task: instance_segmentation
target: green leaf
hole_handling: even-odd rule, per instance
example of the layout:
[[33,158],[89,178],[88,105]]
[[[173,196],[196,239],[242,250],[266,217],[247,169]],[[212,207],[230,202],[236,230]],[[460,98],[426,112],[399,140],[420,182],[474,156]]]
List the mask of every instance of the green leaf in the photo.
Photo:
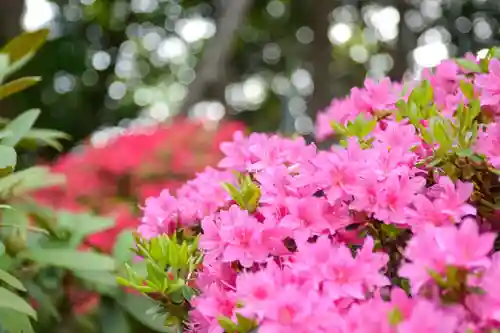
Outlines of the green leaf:
[[482,72],[481,66],[477,64],[478,63],[462,58],[461,59],[457,59],[455,60],[460,67],[465,70],[471,72],[475,73],[479,73]]
[[370,134],[375,128],[377,124],[377,119],[374,118],[364,123],[360,132],[360,137],[363,138]]
[[0,86],[0,100],[1,100],[11,95],[15,94],[24,90],[40,82],[41,78],[39,77],[23,77],[7,83]]
[[3,80],[4,76],[8,73],[9,67],[9,63],[10,63],[8,55],[0,53],[0,84]]
[[0,258],[5,252],[5,246],[1,240],[0,243]]
[[5,271],[0,269],[0,281],[2,281],[14,288],[21,291],[26,291],[26,289],[23,285],[17,278],[13,276],[9,273]]
[[73,271],[73,273],[76,277],[89,284],[88,289],[94,290],[98,292],[102,295],[114,296],[119,292],[117,279],[114,273],[107,272],[101,271]]
[[4,129],[0,130],[0,139],[2,139],[11,135],[12,133],[10,131],[2,130]]
[[35,299],[39,307],[39,311],[43,311],[51,317],[56,318],[54,319],[60,320],[60,315],[57,309],[54,305],[52,301],[50,296],[45,292],[44,292],[40,286],[36,284],[31,281],[25,281],[25,285],[29,295]]
[[392,239],[396,239],[401,232],[402,230],[398,228],[391,224],[382,224],[381,227],[381,229],[385,235]]
[[22,258],[29,259],[43,266],[48,266],[59,267],[71,270],[84,271],[113,271],[115,268],[115,261],[110,257],[102,254],[91,252],[83,252],[72,249],[55,249],[33,248],[18,255]]
[[447,287],[447,283],[439,273],[430,269],[427,270],[427,271],[429,275],[439,286],[443,287]]
[[5,330],[9,333],[35,333],[31,324],[30,320],[28,316],[16,311],[10,309],[4,308],[0,308],[0,332],[2,327]]
[[474,154],[472,150],[469,148],[465,148],[467,149],[463,149],[456,152],[457,156],[462,157],[469,157],[473,155]]
[[487,73],[489,70],[489,59],[485,58],[486,59],[480,59],[480,61],[479,66],[482,72]]
[[335,134],[337,134],[342,136],[346,136],[347,134],[347,130],[346,126],[335,121],[331,121],[331,126]]
[[164,333],[171,333],[171,328],[166,327],[164,324],[165,320],[165,316],[152,316],[147,313],[149,309],[154,308],[156,304],[144,296],[140,295],[128,294],[123,294],[116,298],[116,301],[134,318],[145,326],[157,332]]
[[7,169],[12,170],[13,170],[16,165],[17,161],[17,154],[14,148],[8,146],[2,145],[0,145],[0,169],[3,170]]
[[449,135],[445,126],[444,120],[440,118],[432,118],[430,126],[432,130],[433,136],[437,143],[439,143],[441,149],[445,150],[451,147],[452,143],[451,139]]
[[22,240],[26,240],[29,223],[28,216],[22,212],[14,209],[9,210],[5,210],[1,212],[2,221],[4,221],[0,226],[4,228],[6,227],[10,228],[9,233],[12,237],[19,238]]
[[402,312],[401,312],[397,307],[388,313],[388,319],[391,326],[395,326],[402,322],[404,320]]
[[116,278],[113,274],[109,272],[95,271],[77,271],[73,271],[75,276],[81,279],[95,284],[104,285],[110,287],[118,287],[117,283]]
[[20,146],[35,147],[39,145],[43,145],[54,148],[59,151],[63,151],[63,147],[60,141],[63,140],[69,140],[71,137],[67,134],[59,131],[48,129],[39,129],[33,128],[23,137],[19,143]]
[[87,214],[77,214],[64,211],[60,211],[57,217],[58,224],[72,234],[69,244],[71,247],[76,248],[83,240],[86,236],[93,234],[112,228],[116,222],[111,218],[103,217]]
[[244,207],[244,204],[242,196],[239,190],[233,184],[229,183],[223,183],[221,184],[225,191],[229,193],[231,197],[240,207]]
[[32,109],[23,113],[10,122],[6,125],[5,130],[11,131],[12,135],[2,139],[0,143],[7,146],[15,146],[29,131],[33,126],[40,114],[40,110],[36,109]]
[[247,333],[251,331],[253,329],[257,327],[256,323],[255,321],[245,317],[238,313],[236,313],[237,320],[238,324],[237,326],[238,330],[239,333]]
[[131,333],[132,331],[130,326],[127,320],[126,314],[120,306],[113,301],[102,301],[99,313],[101,332],[112,333]]
[[410,95],[408,100],[416,105],[421,107],[426,106],[432,101],[433,97],[433,90],[428,80],[423,80],[419,86],[414,88],[411,94]]
[[500,48],[498,47],[492,47],[489,52],[491,56],[492,57],[499,58],[500,56]]
[[0,287],[0,308],[4,308],[14,310],[27,315],[35,319],[37,317],[35,311],[24,299],[17,295],[7,289]]
[[133,235],[133,231],[129,229],[124,229],[118,236],[115,243],[113,250],[113,256],[118,263],[123,263],[127,262],[131,260],[133,256],[132,248],[133,248],[135,244]]
[[471,83],[464,81],[460,81],[460,87],[465,97],[469,99],[473,99],[475,96],[474,87]]
[[9,43],[0,50],[0,53],[8,55],[10,65],[8,73],[12,73],[18,69],[31,59],[31,58],[46,41],[49,34],[49,29],[43,29],[37,31],[24,33],[10,41]]
[[0,178],[0,198],[6,199],[32,191],[61,184],[65,181],[64,176],[51,173],[49,169],[45,167],[33,167],[10,174],[6,177]]
[[217,320],[219,324],[224,330],[226,332],[237,332],[237,325],[229,318],[225,316],[219,316],[218,315]]
[[259,204],[260,196],[261,198],[261,193],[260,189],[252,180],[248,175],[242,185],[241,193],[241,197],[244,204],[243,208],[244,208],[251,213],[255,212]]
[[192,298],[195,294],[194,289],[186,285],[185,284],[182,288],[182,294],[184,298],[188,301],[191,301]]

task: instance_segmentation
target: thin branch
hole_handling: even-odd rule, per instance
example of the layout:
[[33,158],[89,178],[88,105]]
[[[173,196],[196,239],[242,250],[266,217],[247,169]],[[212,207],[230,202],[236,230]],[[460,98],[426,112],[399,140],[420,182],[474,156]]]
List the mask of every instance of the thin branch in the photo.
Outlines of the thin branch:
[[252,3],[252,0],[225,0],[223,7],[223,11],[218,20],[217,25],[217,31],[214,37],[209,41],[196,70],[196,78],[190,85],[188,89],[188,93],[180,109],[180,114],[185,115],[193,105],[201,101],[209,85],[224,77],[224,64],[228,61],[231,54],[233,42],[235,38],[237,30],[244,21],[247,13]]

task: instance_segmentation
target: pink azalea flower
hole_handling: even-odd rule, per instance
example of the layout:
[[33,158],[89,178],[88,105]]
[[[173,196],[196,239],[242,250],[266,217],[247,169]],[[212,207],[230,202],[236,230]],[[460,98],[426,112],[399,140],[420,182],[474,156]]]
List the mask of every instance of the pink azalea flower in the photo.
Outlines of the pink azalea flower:
[[310,327],[316,323],[310,319],[314,318],[314,310],[312,297],[306,294],[292,285],[287,285],[282,287],[279,291],[273,298],[273,302],[266,308],[267,312],[265,318],[259,327],[259,332],[264,333],[287,333],[291,332],[304,333],[310,332]]
[[423,188],[425,184],[425,179],[418,177],[410,178],[406,176],[399,176],[395,174],[391,174],[381,185],[377,196],[377,200],[379,208],[373,212],[378,219],[387,223],[405,223],[405,212],[407,208],[413,201],[416,196]]
[[265,260],[269,254],[269,250],[263,246],[262,234],[263,225],[257,221],[254,217],[249,216],[247,212],[242,210],[237,205],[232,205],[227,212],[219,212],[220,224],[219,234],[222,242],[225,246],[222,255],[222,260],[226,262],[239,261],[243,266],[248,267],[252,266],[254,262],[260,262]]
[[487,126],[485,131],[481,131],[478,133],[478,137],[474,147],[474,150],[478,153],[483,155],[487,157],[489,163],[490,163],[496,168],[500,168],[500,126],[496,123],[492,123]]
[[433,303],[424,300],[420,300],[415,306],[409,318],[399,325],[398,329],[398,333],[420,333],[424,332],[429,333],[455,333],[459,324],[458,319],[454,316],[438,309],[436,307]]
[[477,75],[475,79],[475,85],[481,89],[481,104],[483,105],[499,107],[497,106],[500,105],[500,59],[492,58],[489,63],[489,73]]
[[251,317],[255,315],[260,319],[264,318],[266,314],[266,310],[275,303],[275,293],[277,289],[278,291],[280,286],[277,281],[276,277],[271,274],[271,270],[265,270],[252,274],[245,274],[239,275],[236,283],[237,291],[237,297],[242,301],[245,306],[240,312]]
[[401,122],[388,121],[386,124],[385,129],[382,130],[379,125],[373,134],[374,138],[390,148],[400,147],[401,148],[408,151],[415,145],[421,144],[422,140],[416,135],[416,131],[414,126],[412,125],[405,124]]
[[440,177],[439,182],[433,187],[434,195],[437,195],[436,204],[441,207],[443,212],[448,214],[458,221],[462,217],[468,215],[476,215],[476,209],[470,205],[466,203],[471,195],[474,187],[472,183],[465,183],[458,180],[455,185],[448,177]]
[[364,89],[354,88],[351,90],[351,94],[354,105],[358,110],[362,110],[363,112],[372,113],[375,111],[383,111],[395,109],[395,104],[398,99],[391,82],[389,79],[384,79],[379,82],[375,82],[369,79],[365,80]]
[[470,218],[464,220],[461,225],[457,228],[453,226],[447,226],[435,229],[435,239],[438,246],[442,252],[442,257],[448,265],[465,268],[473,268],[488,267],[490,262],[488,255],[493,248],[493,244],[497,235],[493,233],[487,233],[479,234],[477,223],[474,219]]
[[360,112],[354,105],[352,100],[349,98],[344,99],[334,99],[328,108],[319,114],[317,119],[315,132],[316,138],[320,141],[322,141],[335,133],[331,124],[333,120],[344,125],[349,121],[355,119]]
[[428,282],[431,281],[431,276],[429,270],[439,274],[443,273],[445,271],[447,263],[441,248],[439,247],[435,238],[435,230],[436,228],[430,225],[426,225],[409,241],[404,253],[405,257],[411,262],[403,262],[399,270],[399,275],[403,277],[408,278],[411,284],[412,294],[418,294],[419,290]]
[[201,325],[206,326],[207,332],[212,333],[223,333],[224,331],[218,322],[218,317],[223,315],[232,319],[236,304],[235,293],[226,291],[215,285],[213,285],[209,288],[209,292],[192,300],[192,304],[194,305],[197,316]]
[[141,220],[141,224],[138,228],[138,232],[145,238],[148,239],[161,234],[172,234],[184,221],[184,217],[179,209],[179,203],[177,199],[170,194],[169,190],[164,190],[158,198],[152,197],[147,199],[144,209],[144,216]]
[[416,230],[428,224],[436,226],[440,226],[452,224],[455,222],[454,218],[444,211],[440,205],[440,202],[432,201],[424,195],[416,195],[413,200],[412,204],[413,208],[405,207],[406,218],[406,222],[411,225],[412,229]]

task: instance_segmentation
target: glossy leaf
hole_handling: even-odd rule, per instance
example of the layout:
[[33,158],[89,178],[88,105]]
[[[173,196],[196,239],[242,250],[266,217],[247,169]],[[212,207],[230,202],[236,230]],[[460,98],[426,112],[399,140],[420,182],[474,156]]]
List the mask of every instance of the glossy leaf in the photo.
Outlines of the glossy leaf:
[[10,136],[3,138],[0,142],[2,145],[11,146],[15,146],[29,131],[33,126],[40,114],[40,110],[35,109],[24,112],[6,125],[5,129],[12,133]]
[[403,315],[399,309],[398,308],[394,308],[393,310],[388,313],[388,317],[389,323],[393,326],[395,326],[399,324],[404,320]]
[[0,198],[8,198],[13,195],[20,195],[31,191],[64,183],[65,178],[60,175],[50,173],[48,168],[44,167],[34,167],[13,173],[6,177],[0,178]]
[[17,93],[22,91],[40,82],[41,78],[39,77],[22,77],[24,78],[17,79],[0,86],[0,100]]
[[8,169],[13,170],[16,165],[17,161],[17,154],[15,150],[11,147],[10,146],[0,145],[0,169]]
[[10,309],[27,315],[35,319],[37,316],[35,310],[22,298],[16,294],[12,292],[7,289],[0,287],[0,309],[3,308]]
[[59,131],[48,129],[40,129],[34,128],[29,131],[24,136],[19,143],[20,146],[24,146],[30,148],[35,147],[35,148],[41,145],[51,147],[62,152],[63,146],[60,141],[65,140],[69,140],[71,137],[67,134]]
[[24,314],[10,309],[4,308],[0,308],[0,333],[2,328],[9,333],[35,333],[28,316]]
[[117,302],[133,317],[145,326],[157,332],[164,333],[171,332],[171,328],[169,328],[164,325],[165,317],[160,315],[156,316],[151,316],[148,312],[149,309],[154,308],[156,304],[143,296],[131,294],[124,294],[117,298]]
[[115,287],[117,286],[117,282],[115,277],[113,273],[100,271],[74,271],[74,275],[83,280],[96,284],[104,285],[110,287]]
[[79,214],[63,211],[58,213],[57,218],[59,225],[70,232],[72,234],[69,245],[75,249],[82,241],[86,236],[106,230],[114,226],[115,222],[112,218],[102,217],[89,214]]
[[237,326],[230,318],[223,316],[219,316],[217,319],[217,320],[219,324],[224,330],[226,332],[237,332]]
[[59,267],[71,270],[92,271],[113,271],[115,268],[115,261],[110,257],[102,254],[91,252],[83,252],[70,249],[55,249],[34,248],[21,253],[20,257],[31,260],[43,266],[48,266]]
[[7,73],[9,74],[17,70],[25,64],[40,48],[47,40],[49,33],[49,29],[41,29],[41,30],[30,32],[25,32],[12,40],[0,50],[0,54],[8,55],[10,65]]
[[461,58],[462,59],[456,59],[456,61],[459,66],[467,71],[475,73],[479,73],[482,72],[482,69],[479,64],[470,60],[465,59]]
[[117,262],[122,263],[128,262],[132,259],[133,255],[132,249],[135,244],[133,235],[133,231],[129,229],[125,229],[118,236],[115,243],[113,250],[113,256]]
[[116,302],[108,301],[103,301],[101,305],[99,313],[101,332],[112,333],[131,333],[132,331],[127,319],[126,313],[124,311]]
[[12,287],[18,290],[22,291],[26,291],[26,289],[23,285],[17,278],[13,276],[9,273],[5,271],[0,269],[0,281],[2,281]]
[[35,299],[39,307],[39,311],[43,311],[51,317],[56,318],[54,319],[60,320],[60,315],[49,294],[43,290],[40,286],[35,283],[31,281],[25,281],[25,285],[29,295],[34,299]]
[[463,81],[460,81],[460,86],[461,90],[465,97],[469,99],[473,99],[475,95],[474,88],[474,87],[471,83]]
[[6,54],[4,54],[0,53],[0,84],[3,80],[4,76],[8,73],[10,61],[9,60],[9,56]]

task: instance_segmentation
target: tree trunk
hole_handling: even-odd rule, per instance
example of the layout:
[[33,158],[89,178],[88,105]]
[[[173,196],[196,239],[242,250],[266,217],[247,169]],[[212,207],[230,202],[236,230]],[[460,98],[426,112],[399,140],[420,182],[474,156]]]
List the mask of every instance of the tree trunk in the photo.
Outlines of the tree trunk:
[[190,108],[203,99],[208,87],[218,80],[224,80],[224,73],[225,63],[228,61],[231,54],[233,43],[237,30],[245,20],[246,15],[252,4],[252,0],[225,0],[222,8],[222,12],[217,21],[217,31],[214,37],[209,41],[202,55],[196,70],[196,78],[188,88],[188,93],[180,109],[180,114],[186,115]]
[[[328,37],[328,30],[330,25],[329,14],[338,6],[339,1],[325,0],[317,0],[311,3],[308,21],[309,27],[314,31],[314,39],[310,46],[308,60],[310,64],[312,72],[312,79],[314,87],[314,91],[308,102],[308,107],[307,114],[314,122],[319,111],[325,108],[330,102],[333,97],[332,87],[334,86],[330,70],[332,59],[332,45]],[[306,138],[307,141],[313,141],[313,135],[308,135]]]
[[[22,30],[21,27],[21,17],[23,12],[24,6],[24,0],[0,0],[0,48],[4,45],[10,40],[20,34]],[[9,113],[12,108],[12,106],[8,99],[4,101],[0,101],[0,115],[4,116]]]
[[330,25],[329,14],[334,10],[337,5],[338,1],[326,0],[315,0],[311,5],[311,11],[309,15],[309,25],[314,33],[314,39],[310,47],[309,61],[312,66],[312,78],[314,85],[314,91],[309,103],[308,115],[315,121],[318,111],[326,107],[333,98],[331,88],[332,86],[330,68],[332,60],[332,45],[328,37],[328,30]]
[[416,45],[415,37],[408,27],[406,25],[404,19],[405,12],[409,9],[409,7],[406,1],[395,0],[393,4],[396,7],[400,14],[400,21],[398,25],[398,30],[399,32],[397,42],[390,53],[393,59],[393,67],[389,73],[389,77],[394,81],[401,81],[408,67],[408,59],[409,53]]
[[21,32],[21,17],[23,12],[24,6],[24,0],[0,0],[0,43],[3,45],[7,41],[16,36]]

